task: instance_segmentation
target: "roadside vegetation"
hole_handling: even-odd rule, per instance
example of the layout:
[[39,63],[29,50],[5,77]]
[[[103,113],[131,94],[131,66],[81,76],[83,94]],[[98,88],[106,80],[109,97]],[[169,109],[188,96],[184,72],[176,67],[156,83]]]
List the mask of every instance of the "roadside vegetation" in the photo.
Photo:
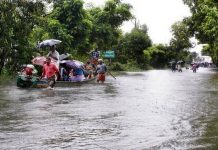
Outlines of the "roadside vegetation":
[[[83,0],[40,0],[36,1],[24,0],[16,0],[13,1],[5,0],[0,1],[0,34],[0,74],[4,79],[4,76],[13,75],[19,70],[23,64],[31,63],[31,59],[38,53],[42,55],[47,54],[48,50],[37,48],[37,43],[46,39],[58,39],[63,42],[57,48],[60,54],[65,53],[70,53],[72,58],[85,62],[89,58],[88,53],[91,49],[98,48],[102,54],[105,50],[115,50],[115,59],[113,59],[109,69],[116,71],[136,71],[154,68],[164,68],[169,66],[169,62],[173,60],[182,60],[190,63],[197,54],[191,53],[187,50],[193,46],[190,40],[191,36],[197,38],[200,43],[208,44],[204,49],[204,53],[210,55],[216,64],[218,61],[218,48],[217,44],[218,34],[217,18],[218,14],[217,7],[218,2],[211,0],[201,0],[197,1],[187,0],[182,0],[191,8],[192,16],[175,23],[171,26],[172,36],[169,44],[153,44],[148,34],[148,29],[146,25],[137,23],[137,20],[131,12],[133,8],[130,4],[124,3],[120,0],[110,0],[106,1],[105,5],[101,7],[96,7],[91,4],[85,6]],[[135,20],[135,27],[128,33],[124,33],[120,28],[123,23],[131,20]],[[49,3],[51,7],[46,7]],[[104,60],[108,63],[108,60]]]

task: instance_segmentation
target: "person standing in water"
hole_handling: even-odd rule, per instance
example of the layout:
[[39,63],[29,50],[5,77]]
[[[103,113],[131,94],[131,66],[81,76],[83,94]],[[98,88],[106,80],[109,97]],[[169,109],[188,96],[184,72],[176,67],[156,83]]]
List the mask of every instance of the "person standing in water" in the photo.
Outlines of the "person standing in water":
[[50,57],[55,60],[58,68],[59,68],[60,58],[59,52],[56,50],[56,46],[54,45],[50,47],[50,51],[47,55],[47,57]]
[[46,62],[43,66],[43,71],[40,79],[44,78],[43,77],[47,79],[48,80],[48,84],[51,89],[52,89],[54,88],[57,77],[56,74],[60,72],[59,71],[56,65],[52,63],[51,64],[51,59],[52,58],[48,57],[46,58]]
[[98,63],[97,68],[96,70],[98,75],[97,80],[97,82],[100,82],[100,80],[103,84],[105,81],[105,76],[107,69],[106,65],[104,64],[102,59],[99,59],[98,61],[99,65]]

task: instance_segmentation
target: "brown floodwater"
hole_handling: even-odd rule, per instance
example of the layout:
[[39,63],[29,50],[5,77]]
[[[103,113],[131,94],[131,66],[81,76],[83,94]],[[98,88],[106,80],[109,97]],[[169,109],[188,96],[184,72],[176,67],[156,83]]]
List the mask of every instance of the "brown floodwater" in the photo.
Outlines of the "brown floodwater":
[[74,149],[83,150],[112,150],[171,149],[218,149],[218,73],[216,70],[200,68],[195,74],[190,70],[185,70],[181,73],[177,72],[174,73],[169,70],[154,70],[143,72],[127,73],[117,76],[116,80],[109,76],[105,84],[90,83],[71,87],[61,88],[57,87],[53,90],[45,89],[21,89],[16,87],[15,83],[7,85],[0,85],[0,150],[44,150],[53,149],[57,150],[62,149],[70,150]]

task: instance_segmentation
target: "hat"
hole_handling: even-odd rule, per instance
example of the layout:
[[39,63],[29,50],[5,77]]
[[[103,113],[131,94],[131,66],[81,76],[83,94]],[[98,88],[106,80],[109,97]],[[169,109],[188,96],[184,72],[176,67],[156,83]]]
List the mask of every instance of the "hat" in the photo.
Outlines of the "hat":
[[103,59],[98,59],[98,62],[103,62]]
[[34,69],[34,66],[32,64],[28,64],[26,67]]

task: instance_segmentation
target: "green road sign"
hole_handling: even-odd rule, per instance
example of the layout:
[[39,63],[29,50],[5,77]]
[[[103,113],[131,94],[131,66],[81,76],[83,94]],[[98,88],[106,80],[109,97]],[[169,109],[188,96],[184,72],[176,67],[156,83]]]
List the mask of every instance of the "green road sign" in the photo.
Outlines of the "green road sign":
[[103,54],[103,57],[106,58],[115,58],[115,52],[111,50],[107,51],[106,50]]

